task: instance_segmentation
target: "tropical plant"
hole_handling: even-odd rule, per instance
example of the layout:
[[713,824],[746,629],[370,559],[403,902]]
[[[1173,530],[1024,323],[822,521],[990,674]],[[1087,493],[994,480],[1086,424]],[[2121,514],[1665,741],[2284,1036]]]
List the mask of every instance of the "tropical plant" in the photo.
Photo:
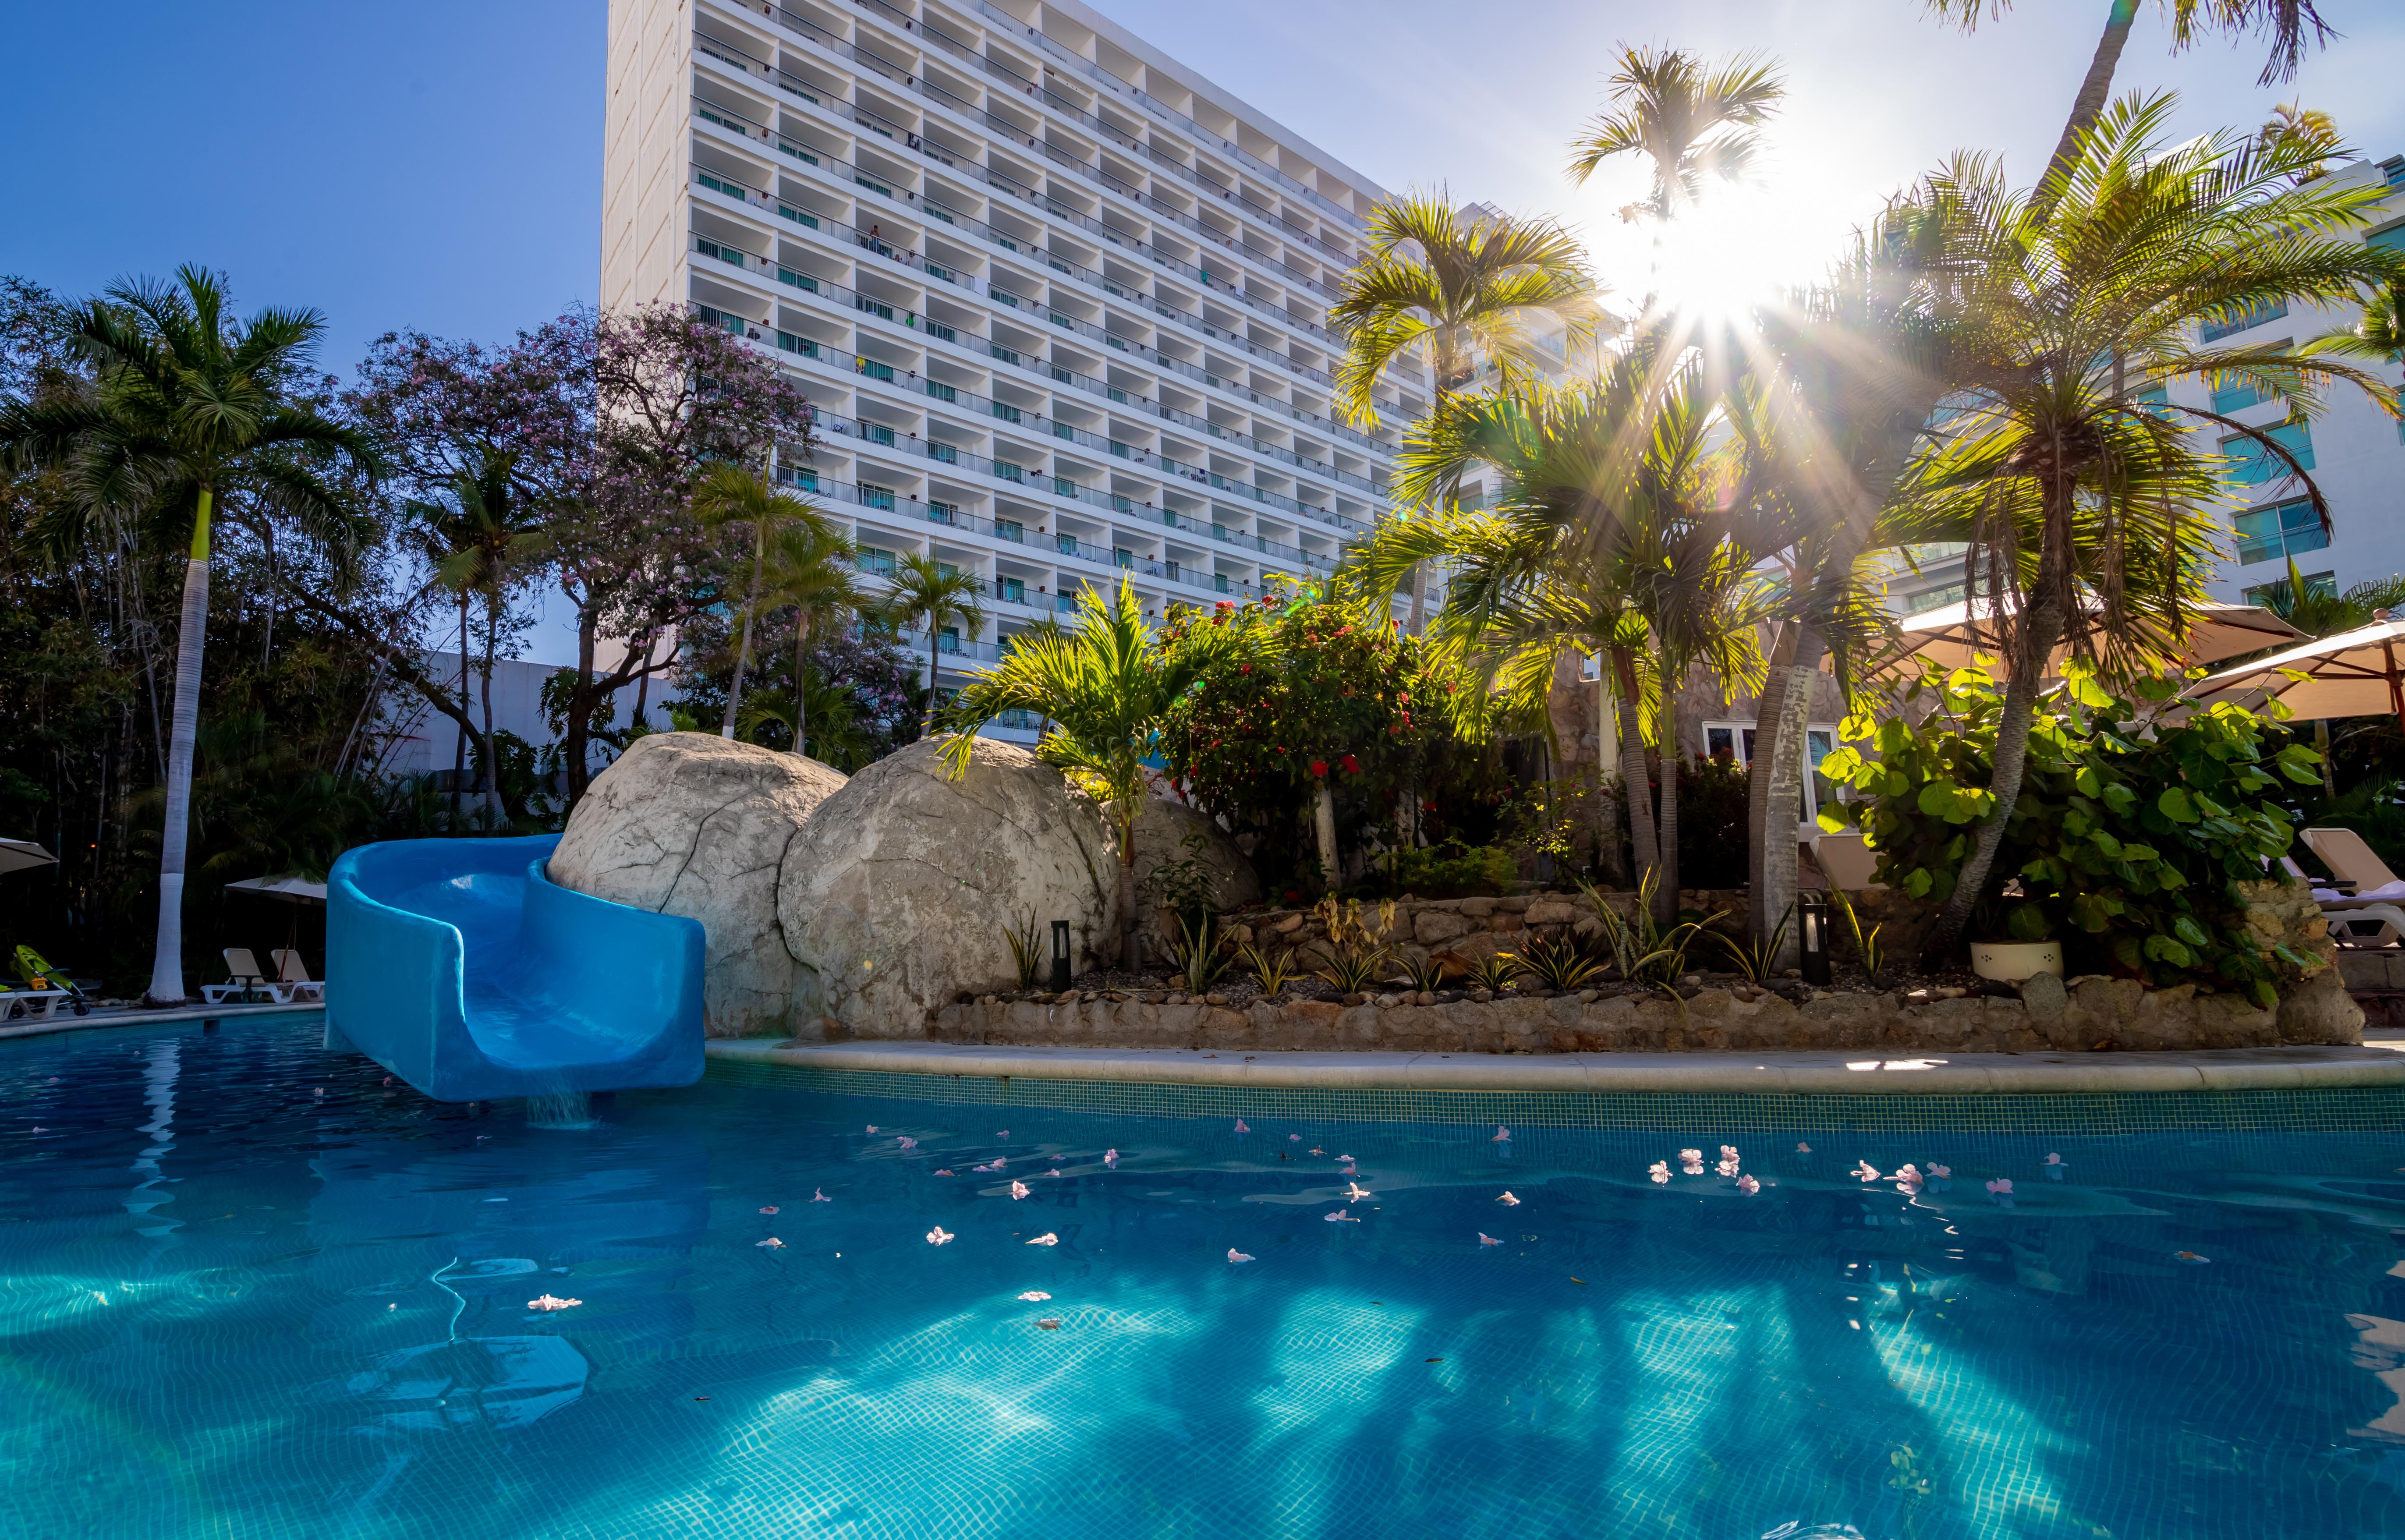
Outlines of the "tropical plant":
[[1401,979],[1413,992],[1431,992],[1444,988],[1447,980],[1457,968],[1452,954],[1431,952],[1416,953],[1406,949],[1400,956]]
[[1875,924],[1865,932],[1855,906],[1845,891],[1833,886],[1829,895],[1845,919],[1854,945],[1856,956],[1868,980],[1875,987],[1879,987],[1884,951],[1880,936],[1884,924]]
[[[485,805],[498,815],[500,805],[499,775],[493,737],[492,678],[502,621],[511,590],[531,576],[550,551],[550,536],[539,512],[531,508],[515,483],[515,457],[498,450],[478,456],[453,476],[448,500],[436,505],[415,500],[408,505],[432,540],[436,581],[458,595],[462,664],[458,694],[463,707],[467,700],[468,613],[471,595],[482,599],[486,621],[481,671],[482,731],[476,735]],[[462,732],[459,742],[463,752],[471,734]]]
[[1395,906],[1391,901],[1380,903],[1376,928],[1362,919],[1359,900],[1339,902],[1333,894],[1322,898],[1315,910],[1326,934],[1320,948],[1321,966],[1314,971],[1343,995],[1363,993],[1382,979],[1394,949],[1391,936]]
[[1292,948],[1281,948],[1274,958],[1250,941],[1238,945],[1237,957],[1251,977],[1263,1001],[1272,1001],[1300,975],[1296,967],[1296,956]]
[[[2243,884],[2258,880],[2292,845],[2293,823],[2272,793],[2284,784],[2316,785],[2318,755],[2270,723],[2288,714],[2275,702],[2258,715],[2226,702],[2189,710],[2174,721],[2163,710],[2177,684],[2159,678],[2136,681],[2133,700],[2112,693],[2075,664],[2060,693],[2047,698],[2029,731],[2023,790],[2001,822],[2013,889],[1990,882],[1967,905],[2002,939],[2063,938],[2072,972],[2119,970],[2161,985],[2200,980],[2243,990],[2265,1009],[2276,1003],[2274,982],[2291,969],[2310,972],[2319,964],[2276,946],[2267,954],[2248,925]],[[1913,897],[1945,901],[1972,881],[1973,832],[1993,812],[1994,795],[1983,788],[2015,707],[1981,668],[1927,672],[1907,699],[1934,703],[1917,727],[1903,715],[1880,723],[1877,760],[1840,749],[1821,768],[1872,796],[1822,814],[1823,825],[1864,821],[1882,880]]]
[[1783,949],[1794,910],[1792,903],[1779,917],[1768,935],[1740,940],[1717,931],[1709,933],[1729,956],[1737,971],[1748,980],[1758,984],[1777,974],[1784,967]]
[[1653,279],[1659,280],[1663,228],[1700,196],[1707,179],[1738,182],[1751,170],[1762,148],[1761,128],[1779,110],[1786,86],[1772,65],[1751,53],[1713,65],[1681,49],[1621,46],[1610,82],[1612,107],[1591,120],[1572,142],[1568,172],[1574,183],[1583,185],[1606,161],[1622,155],[1639,154],[1649,161],[1653,179],[1648,196],[1621,209],[1623,221],[1651,220],[1655,230]]
[[343,478],[380,475],[383,458],[363,435],[323,415],[303,393],[311,359],[326,323],[316,310],[264,309],[240,323],[225,315],[229,293],[221,275],[187,264],[173,284],[122,281],[74,312],[69,340],[95,370],[90,389],[0,403],[0,441],[15,468],[50,467],[62,473],[60,495],[37,535],[57,559],[87,543],[101,525],[139,525],[163,545],[187,545],[166,766],[155,954],[147,1000],[161,1005],[185,1001],[181,924],[215,520],[277,513],[302,521],[339,559],[355,539],[356,504]]
[[1543,987],[1558,991],[1577,990],[1603,973],[1609,964],[1588,953],[1584,946],[1571,937],[1537,937],[1526,943],[1518,952],[1497,953],[1498,960],[1512,963],[1521,971],[1538,979]]
[[1966,156],[1929,180],[1927,196],[1943,210],[1941,265],[1964,315],[1983,376],[1952,395],[1939,446],[1915,470],[1908,496],[1968,526],[1973,602],[1997,610],[2011,677],[1990,789],[1995,800],[1929,941],[1934,953],[1951,951],[1981,894],[2018,793],[2037,692],[2059,643],[2117,676],[2159,674],[2201,598],[2200,577],[2215,559],[2222,461],[2191,441],[2190,425],[2210,424],[2302,481],[2318,508],[2322,499],[2295,452],[2275,432],[2203,408],[2138,399],[2145,382],[2179,377],[2243,382],[2310,416],[2324,385],[2349,384],[2397,414],[2397,390],[2327,350],[2244,341],[2220,347],[2192,342],[2198,323],[2231,319],[2279,302],[2335,304],[2399,278],[2400,258],[2356,239],[2385,189],[2327,178],[2297,183],[2307,154],[2285,144],[2265,151],[2228,133],[2165,147],[2171,96],[2117,104],[2048,187],[2052,211],[2042,220],[2030,196],[2011,191],[1990,161]]
[[[1490,371],[1504,389],[1540,378],[1548,348],[1539,332],[1556,329],[1564,357],[1593,340],[1598,317],[1597,292],[1578,241],[1552,222],[1482,216],[1464,220],[1442,189],[1384,201],[1371,210],[1367,231],[1367,259],[1345,274],[1329,320],[1347,348],[1336,371],[1339,402],[1354,421],[1372,427],[1379,422],[1373,387],[1407,357],[1428,367],[1435,408]],[[1426,572],[1414,567],[1407,630],[1415,637],[1423,628]]]
[[[857,578],[857,547],[829,518],[806,507],[801,511],[758,509],[755,515],[774,522],[765,544],[753,603],[766,612],[789,608],[794,615],[795,678],[793,697],[796,707],[790,746],[795,755],[804,754],[812,736],[808,712],[814,697],[808,679],[811,642],[816,630],[873,609],[878,602]],[[740,670],[730,684],[730,702],[740,683]],[[848,724],[851,712],[848,703],[841,708]]]
[[788,751],[801,752],[850,776],[882,755],[882,738],[862,721],[853,692],[844,681],[828,679],[813,660],[805,665],[798,682],[802,695],[801,710],[796,711],[792,687],[763,687],[744,694],[738,734],[744,741],[764,742],[771,736],[763,730],[773,724]]
[[1621,977],[1629,982],[1666,989],[1687,972],[1687,951],[1695,937],[1718,914],[1700,920],[1680,919],[1667,924],[1657,917],[1658,903],[1652,889],[1656,875],[1650,874],[1642,877],[1629,915],[1624,916],[1597,890],[1585,882],[1580,885],[1601,920],[1606,946]]
[[[736,736],[743,686],[749,669],[754,624],[763,609],[761,589],[769,565],[769,542],[793,525],[811,526],[818,546],[830,547],[842,539],[839,529],[803,498],[772,486],[759,472],[736,463],[723,463],[713,468],[694,493],[694,509],[705,528],[719,533],[739,525],[748,531],[750,550],[738,651],[721,726],[721,737],[732,740]],[[795,735],[794,752],[803,752],[801,735]]]
[[1515,959],[1507,954],[1498,953],[1489,957],[1473,960],[1456,958],[1462,985],[1471,991],[1484,990],[1498,995],[1517,988],[1520,971]]
[[1470,847],[1454,838],[1434,846],[1389,850],[1385,865],[1386,885],[1396,893],[1439,898],[1502,893],[1517,876],[1517,864],[1510,850],[1499,845]]
[[1004,935],[1012,956],[1020,990],[1027,990],[1034,987],[1045,953],[1036,913],[1032,907],[1026,914],[1003,928]]
[[927,633],[929,697],[921,735],[935,733],[940,695],[936,683],[944,631],[956,628],[971,643],[977,639],[988,618],[979,599],[984,586],[976,574],[932,557],[914,553],[901,557],[890,577],[892,586],[879,609],[881,621],[897,630],[922,623]]
[[1235,964],[1237,957],[1224,948],[1221,939],[1216,934],[1214,918],[1207,913],[1195,917],[1179,917],[1179,934],[1172,960],[1185,992],[1194,995],[1205,994]]
[[1109,601],[1090,589],[1080,592],[1078,627],[1059,637],[1020,638],[992,668],[974,678],[954,700],[947,719],[951,734],[944,751],[955,778],[966,774],[977,727],[1010,709],[1038,713],[1050,723],[1038,744],[1037,754],[1108,807],[1117,830],[1119,862],[1119,911],[1124,917],[1120,967],[1133,972],[1140,959],[1133,828],[1152,778],[1146,761],[1159,752],[1162,723],[1176,703],[1231,644],[1195,637],[1174,649],[1155,648],[1132,583],[1125,579]]
[[[2155,8],[2169,21],[2173,52],[2187,49],[2207,30],[2234,34],[2249,31],[2267,40],[2267,56],[2257,85],[2293,78],[2309,40],[2322,45],[2334,34],[2317,14],[2315,0],[2154,0]],[[2036,222],[2045,223],[2053,175],[2071,164],[2084,137],[2092,131],[2103,114],[2117,64],[2140,9],[2139,0],[2104,0],[2106,14],[2103,29],[2040,187]],[[2012,0],[1923,0],[1926,10],[1969,33],[1984,19],[2000,18],[2011,8]]]

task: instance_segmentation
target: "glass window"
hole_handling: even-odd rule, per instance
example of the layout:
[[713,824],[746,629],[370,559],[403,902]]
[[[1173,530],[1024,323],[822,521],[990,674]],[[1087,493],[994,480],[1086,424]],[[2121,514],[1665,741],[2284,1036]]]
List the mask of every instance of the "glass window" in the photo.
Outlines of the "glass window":
[[2285,316],[2287,313],[2285,303],[2283,300],[2257,309],[2246,311],[2221,320],[2205,322],[2201,329],[2201,341],[2209,343]]
[[[2289,477],[2292,473],[2286,461],[2266,450],[2258,441],[2239,434],[2222,438],[2219,449],[2232,463],[2227,473],[2231,481],[2241,484],[2258,484]],[[2312,471],[2315,464],[2309,426],[2301,421],[2292,421],[2268,429],[2267,436],[2287,450],[2300,469]]]
[[858,490],[862,506],[885,511],[893,510],[895,502],[895,492],[892,489],[868,483],[860,483]]
[[995,522],[995,533],[997,537],[1014,542],[1023,543],[1024,538],[1023,525],[1018,521],[998,518]]
[[2240,513],[2234,521],[2238,542],[2237,562],[2242,565],[2275,560],[2327,547],[2329,538],[2310,500],[2301,498]]
[[999,596],[1009,602],[1023,603],[1025,598],[1023,581],[1016,578],[998,579],[997,587]]
[[[2250,604],[2266,604],[2286,598],[2290,592],[2288,582],[2283,581],[2249,587],[2243,591],[2243,600]],[[2335,599],[2339,592],[2333,571],[2302,575],[2307,593]]]

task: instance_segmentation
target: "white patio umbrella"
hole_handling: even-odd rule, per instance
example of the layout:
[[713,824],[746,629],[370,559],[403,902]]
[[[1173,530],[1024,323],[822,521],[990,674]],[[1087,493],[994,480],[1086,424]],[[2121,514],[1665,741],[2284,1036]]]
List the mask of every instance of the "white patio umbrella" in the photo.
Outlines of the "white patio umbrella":
[[2405,721],[2405,623],[2381,613],[2372,624],[2314,640],[2196,680],[2185,694],[2200,702],[2229,700],[2250,707],[2277,698],[2301,719],[2335,719],[2392,714]]
[[298,904],[325,904],[328,901],[326,883],[304,878],[297,874],[285,874],[230,882],[224,886],[229,892],[240,891]]
[[0,838],[0,874],[55,863],[58,859],[35,841]]
[[[1976,652],[1997,659],[2003,653],[1997,607],[1983,598],[1975,618],[1968,601],[1942,606],[1907,618],[1899,625],[1906,643],[1906,656],[1924,658],[1948,669],[1968,665]],[[2260,606],[2206,603],[2188,610],[2189,630],[2176,653],[2187,666],[2204,665],[2297,637],[2300,634],[2281,618]],[[2058,647],[2050,659],[2050,669],[2058,673],[2069,655],[2068,647]],[[2165,651],[2172,651],[2168,637],[2156,638]]]

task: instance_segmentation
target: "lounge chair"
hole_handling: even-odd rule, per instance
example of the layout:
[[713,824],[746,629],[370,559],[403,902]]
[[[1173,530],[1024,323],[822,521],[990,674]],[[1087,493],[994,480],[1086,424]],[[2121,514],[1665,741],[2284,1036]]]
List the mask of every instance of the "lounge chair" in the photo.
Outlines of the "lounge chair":
[[276,948],[271,952],[277,968],[277,981],[288,987],[290,999],[322,1002],[324,998],[322,983],[311,979],[298,949]]
[[15,949],[14,961],[22,987],[12,987],[0,993],[0,1015],[11,1020],[37,1019],[54,1015],[63,1007],[79,1016],[89,1014],[90,1002],[83,989],[71,977],[53,968],[29,945],[21,945]]
[[1832,833],[1824,831],[1814,833],[1809,846],[1815,860],[1832,889],[1855,891],[1887,886],[1873,880],[1878,857],[1868,849],[1865,836],[1859,833]]
[[227,947],[221,952],[229,973],[229,983],[203,987],[204,1001],[211,1004],[272,1002],[288,1003],[290,999],[289,991],[266,978],[251,951],[245,947]]
[[[2331,872],[2338,884],[2333,889],[2314,888],[2332,939],[2342,946],[2382,946],[2405,942],[2405,886],[2355,831],[2316,827],[2300,832],[2308,847]],[[2292,860],[2282,858],[2291,875],[2304,875]]]

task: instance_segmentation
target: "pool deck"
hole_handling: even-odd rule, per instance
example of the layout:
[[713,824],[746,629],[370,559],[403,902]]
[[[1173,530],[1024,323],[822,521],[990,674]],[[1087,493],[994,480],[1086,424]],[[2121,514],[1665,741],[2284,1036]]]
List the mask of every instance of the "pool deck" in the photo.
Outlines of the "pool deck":
[[711,1059],[823,1070],[953,1076],[1276,1087],[1563,1092],[1717,1092],[1933,1095],[2188,1092],[2405,1085],[2405,1031],[2368,1033],[2365,1045],[2246,1049],[2180,1053],[1972,1054],[1885,1057],[1855,1052],[1503,1055],[1351,1052],[1221,1052],[985,1046],[910,1042],[808,1043],[763,1039],[712,1041],[706,1050]]
[[82,1017],[70,1013],[12,1023],[0,1023],[0,1042],[70,1030],[129,1026],[151,1027],[202,1021],[226,1021],[323,1012],[322,1002],[295,1002],[287,1004],[198,1004],[162,1009],[123,1008],[96,1008]]

